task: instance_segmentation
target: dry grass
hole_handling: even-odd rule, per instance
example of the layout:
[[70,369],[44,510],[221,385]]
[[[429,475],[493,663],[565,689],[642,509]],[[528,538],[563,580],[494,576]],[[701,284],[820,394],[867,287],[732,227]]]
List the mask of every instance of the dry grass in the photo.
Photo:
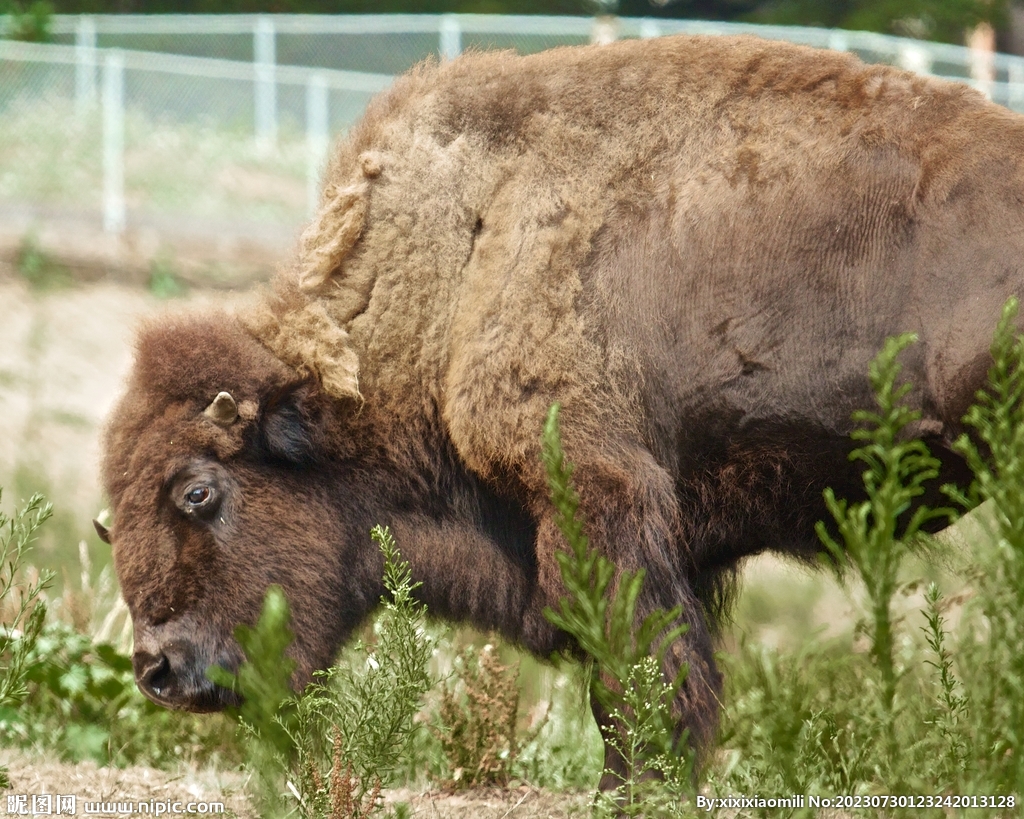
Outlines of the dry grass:
[[441,689],[436,723],[432,731],[440,743],[451,777],[446,784],[452,789],[507,785],[522,742],[517,734],[519,701],[518,668],[502,664],[492,645],[486,645],[482,650],[469,649],[463,655],[457,669],[458,683]]

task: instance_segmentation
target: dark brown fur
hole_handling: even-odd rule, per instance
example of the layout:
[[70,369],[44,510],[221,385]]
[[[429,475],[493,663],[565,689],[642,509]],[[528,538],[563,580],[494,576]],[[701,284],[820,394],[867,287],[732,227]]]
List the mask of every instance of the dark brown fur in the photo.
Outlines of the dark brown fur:
[[[254,619],[268,583],[282,583],[293,606],[301,679],[325,664],[381,594],[380,559],[367,534],[373,523],[390,524],[433,612],[499,632],[541,655],[572,646],[541,615],[563,593],[554,553],[561,548],[538,455],[541,423],[552,401],[563,403],[563,429],[592,543],[626,568],[648,570],[641,610],[682,604],[691,631],[674,646],[665,672],[690,664],[678,714],[700,748],[713,741],[720,686],[711,639],[737,560],[765,550],[811,556],[826,484],[852,494],[859,478],[847,461],[851,411],[870,404],[866,367],[888,335],[914,330],[921,341],[903,356],[924,430],[957,476],[963,465],[946,449],[986,368],[988,340],[1006,297],[1024,290],[1024,121],[967,88],[834,54],[747,38],[677,38],[518,56],[480,53],[415,69],[377,99],[335,156],[321,206],[295,266],[243,313],[161,321],[142,332],[135,372],[109,426],[103,476],[115,510],[114,558],[136,629],[136,672],[144,689],[157,701],[188,708],[217,708],[225,695],[202,680],[206,664],[238,662],[231,627]],[[238,420],[223,427],[202,414],[221,390],[238,402]],[[216,514],[190,512],[186,497],[197,485],[217,492]]]

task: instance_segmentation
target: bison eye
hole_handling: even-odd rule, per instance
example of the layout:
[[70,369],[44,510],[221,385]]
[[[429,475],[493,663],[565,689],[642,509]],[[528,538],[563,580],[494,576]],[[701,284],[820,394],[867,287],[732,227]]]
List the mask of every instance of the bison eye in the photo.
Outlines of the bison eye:
[[216,516],[228,497],[227,487],[224,485],[222,471],[219,466],[201,463],[177,474],[167,489],[168,499],[177,510],[195,523],[203,521],[209,522]]
[[185,503],[187,508],[194,510],[198,510],[208,507],[212,501],[213,495],[213,491],[211,487],[205,485],[193,486],[188,490],[185,496]]

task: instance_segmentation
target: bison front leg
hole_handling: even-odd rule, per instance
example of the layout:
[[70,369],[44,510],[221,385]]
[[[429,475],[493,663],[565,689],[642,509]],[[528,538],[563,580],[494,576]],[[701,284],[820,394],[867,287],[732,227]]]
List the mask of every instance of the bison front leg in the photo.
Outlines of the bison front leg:
[[[690,593],[679,590],[674,606],[683,601],[683,620],[688,626],[688,631],[669,646],[662,661],[662,674],[666,681],[674,680],[682,667],[687,667],[686,679],[671,705],[672,717],[676,724],[675,740],[680,751],[695,754],[696,768],[700,767],[713,747],[717,728],[721,686],[721,676],[714,661],[712,643],[700,606]],[[603,791],[615,788],[635,774],[618,749],[626,747],[623,743],[624,726],[612,718],[605,706],[592,693],[591,708],[605,741],[605,764],[600,786]],[[668,608],[669,601],[654,600],[650,595],[642,595],[636,616],[637,624],[656,608]],[[617,682],[605,674],[600,681],[616,690]],[[688,734],[685,745],[679,742],[684,729]]]
[[[672,705],[672,716],[677,724],[675,740],[681,752],[695,754],[695,769],[699,770],[713,746],[717,726],[721,678],[713,660],[711,642],[698,610],[695,618],[683,618],[697,626],[691,626],[690,632],[670,647],[662,664],[663,677],[671,681],[685,663],[687,670],[687,679]],[[626,727],[614,718],[600,701],[591,695],[591,710],[603,737],[605,746],[604,767],[599,788],[606,791],[617,788],[636,774],[618,748],[628,747],[623,744]],[[606,686],[615,687],[617,683],[606,674],[601,679]],[[681,732],[687,731],[687,743],[680,743]],[[659,775],[649,771],[645,776]]]
[[[672,707],[678,731],[687,730],[689,745],[697,752],[699,762],[713,744],[717,726],[721,678],[714,662],[711,638],[702,608],[687,579],[692,573],[688,549],[680,535],[677,504],[669,476],[648,455],[633,459],[632,469],[578,460],[575,483],[580,496],[580,511],[591,546],[614,561],[619,570],[646,571],[637,606],[635,627],[654,611],[680,606],[688,630],[668,647],[663,659],[664,679],[673,680],[684,665],[689,673]],[[547,627],[538,621],[545,606],[558,607],[558,600],[567,594],[555,554],[569,548],[555,521],[555,511],[549,499],[539,512],[537,598],[531,614],[541,638]],[[607,773],[602,779],[602,788],[615,787],[628,775],[627,764],[615,746],[621,746],[621,727],[613,724],[601,703],[593,700],[594,715],[605,736]]]

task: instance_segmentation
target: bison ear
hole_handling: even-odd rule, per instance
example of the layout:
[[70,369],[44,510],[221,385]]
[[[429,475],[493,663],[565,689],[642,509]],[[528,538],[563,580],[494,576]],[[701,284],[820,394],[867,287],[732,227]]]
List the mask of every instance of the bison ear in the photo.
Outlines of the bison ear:
[[93,520],[94,528],[100,540],[109,545],[111,545],[110,527],[109,529],[111,515],[109,509],[103,509]]
[[318,460],[323,450],[324,439],[323,406],[318,386],[313,381],[304,381],[276,391],[268,396],[262,404],[261,422],[259,426],[260,443],[263,450],[273,458],[297,464],[309,463]]
[[101,541],[109,545],[111,544],[109,528],[102,523],[97,519],[93,519],[93,524],[96,532]]

